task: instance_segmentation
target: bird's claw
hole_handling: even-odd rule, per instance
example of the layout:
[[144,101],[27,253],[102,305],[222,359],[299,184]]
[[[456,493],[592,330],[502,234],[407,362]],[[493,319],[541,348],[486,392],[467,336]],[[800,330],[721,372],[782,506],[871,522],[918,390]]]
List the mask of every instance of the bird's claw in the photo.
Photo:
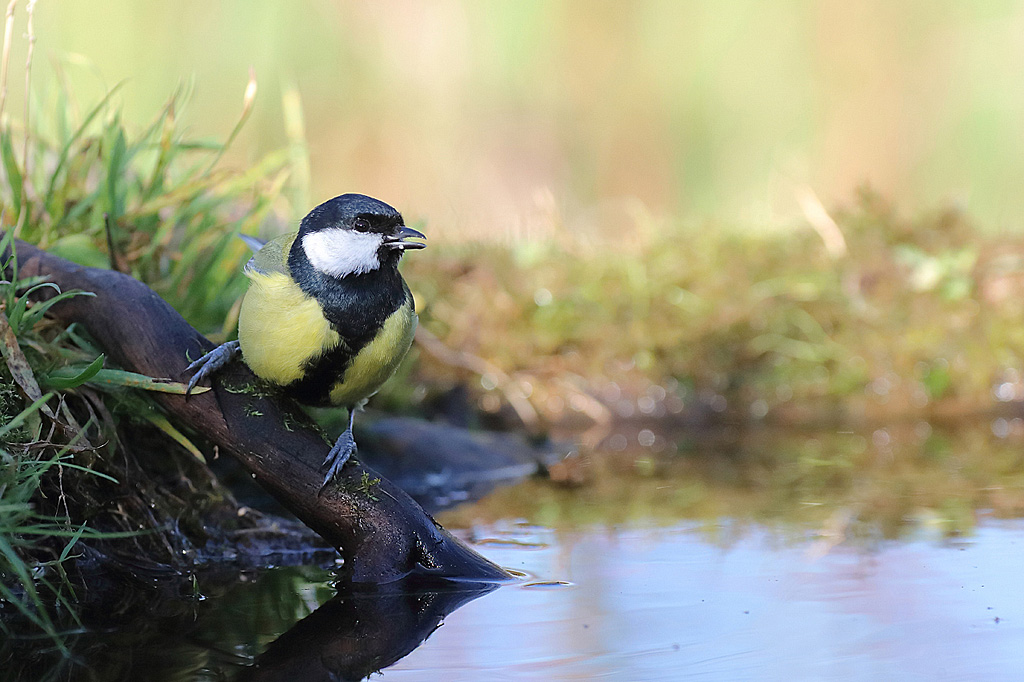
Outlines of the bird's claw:
[[240,342],[236,340],[222,344],[187,366],[185,372],[196,372],[188,382],[185,394],[186,399],[201,380],[209,376],[230,362],[240,351]]
[[330,482],[342,469],[356,451],[357,447],[353,437],[351,428],[342,433],[328,454],[323,464],[327,471],[320,490],[322,492]]

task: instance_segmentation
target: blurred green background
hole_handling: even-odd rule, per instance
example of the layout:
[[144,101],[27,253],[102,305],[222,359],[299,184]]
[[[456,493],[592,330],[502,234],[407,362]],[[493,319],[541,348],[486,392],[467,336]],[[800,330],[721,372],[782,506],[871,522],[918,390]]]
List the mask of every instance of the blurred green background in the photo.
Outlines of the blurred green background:
[[[315,1],[43,2],[36,5],[37,57],[33,78],[39,88],[54,80],[57,59],[81,102],[91,103],[117,81],[129,79],[119,96],[129,121],[148,122],[177,83],[194,78],[195,91],[185,118],[196,135],[224,137],[238,118],[250,65],[260,81],[256,110],[231,154],[241,166],[286,143],[281,93],[294,86],[301,98],[310,150],[311,202],[352,190],[382,197],[415,219],[427,219],[432,239],[518,239],[559,226],[603,233],[626,227],[636,210],[698,222],[711,220],[758,230],[802,222],[796,192],[810,186],[826,206],[848,203],[863,183],[911,210],[957,204],[986,229],[1019,229],[1024,197],[1018,185],[1024,174],[1024,4],[1010,1],[714,2],[504,2],[393,0],[365,3]],[[20,111],[21,83],[14,78],[8,111]],[[17,40],[11,63],[20,64],[26,46]]]
[[[213,340],[232,336],[248,253],[234,234],[283,231],[276,212],[295,222],[315,204],[343,192],[363,192],[393,204],[428,234],[430,247],[403,263],[421,315],[421,342],[371,407],[485,426],[579,435],[580,454],[551,466],[549,474],[449,514],[446,526],[520,518],[552,528],[701,521],[817,528],[825,543],[896,536],[916,527],[953,535],[969,531],[980,517],[1024,515],[1024,196],[1024,2],[923,0],[561,2],[245,0],[163,2],[22,0],[17,6],[4,121],[0,125],[0,224],[77,262],[117,266],[147,282]],[[42,382],[96,355],[68,354],[66,334],[45,321],[20,338]],[[68,529],[80,523],[60,494],[0,483],[25,511],[41,500],[63,504]],[[25,117],[26,5],[35,9],[30,116]],[[219,153],[242,117],[250,67],[259,83],[254,109],[221,160]],[[28,410],[19,395],[9,388],[0,397],[0,423]],[[37,461],[27,445],[13,481],[32,480]],[[63,548],[52,543],[36,555],[55,560]],[[319,418],[337,433],[340,410]],[[143,412],[127,402],[118,416]]]

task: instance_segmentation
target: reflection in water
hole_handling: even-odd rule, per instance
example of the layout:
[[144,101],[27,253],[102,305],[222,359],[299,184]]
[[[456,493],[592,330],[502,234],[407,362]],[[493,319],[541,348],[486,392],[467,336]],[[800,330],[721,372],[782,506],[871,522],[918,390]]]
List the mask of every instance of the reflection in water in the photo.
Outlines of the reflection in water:
[[494,589],[495,585],[445,583],[429,588],[406,584],[390,584],[371,591],[342,592],[321,606],[274,641],[252,666],[238,675],[239,682],[270,682],[360,680],[390,665],[413,650],[441,625],[444,618],[462,605]]
[[232,676],[243,681],[359,680],[405,656],[432,634],[455,609],[495,589],[496,585],[434,581],[403,582],[361,590],[344,589],[336,592],[328,585],[332,575],[328,569],[286,568],[272,570],[254,579],[249,576],[206,576],[198,581],[208,587],[208,595],[159,595],[151,588],[134,584],[121,584],[120,595],[107,594],[102,607],[84,612],[86,630],[72,630],[65,640],[66,654],[57,651],[45,641],[12,639],[0,642],[0,681],[76,680],[146,682],[222,679]]
[[653,441],[645,440],[643,428],[625,426],[607,435],[595,448],[561,463],[561,485],[538,479],[498,490],[474,505],[460,507],[439,515],[440,522],[448,528],[465,528],[519,517],[539,526],[569,529],[595,526],[642,525],[671,525],[683,520],[702,520],[713,534],[736,532],[746,524],[802,528],[822,535],[822,547],[847,541],[867,543],[919,533],[955,535],[971,532],[977,509],[991,510],[996,517],[1024,517],[1024,429],[1005,437],[995,434],[987,422],[971,427],[940,428],[920,421],[850,430],[797,431],[767,427],[693,432],[662,430]]

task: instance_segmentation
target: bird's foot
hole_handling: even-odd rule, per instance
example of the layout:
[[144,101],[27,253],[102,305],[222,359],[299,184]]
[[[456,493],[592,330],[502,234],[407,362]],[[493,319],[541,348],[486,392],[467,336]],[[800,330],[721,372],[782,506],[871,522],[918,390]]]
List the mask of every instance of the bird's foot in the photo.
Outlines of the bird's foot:
[[227,364],[240,353],[240,342],[236,340],[222,344],[192,363],[186,368],[185,372],[195,372],[187,385],[185,394],[186,398],[201,380],[209,376]]
[[328,484],[341,470],[355,452],[357,448],[350,428],[341,434],[325,459],[323,466],[327,468],[327,472],[321,487],[321,493]]

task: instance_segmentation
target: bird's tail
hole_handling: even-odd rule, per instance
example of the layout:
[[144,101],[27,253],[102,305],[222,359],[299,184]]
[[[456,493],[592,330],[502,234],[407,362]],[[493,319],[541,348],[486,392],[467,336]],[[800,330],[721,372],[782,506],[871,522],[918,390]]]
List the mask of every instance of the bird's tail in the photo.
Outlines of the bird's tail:
[[256,254],[266,243],[267,241],[254,236],[243,234],[239,234],[238,237]]

